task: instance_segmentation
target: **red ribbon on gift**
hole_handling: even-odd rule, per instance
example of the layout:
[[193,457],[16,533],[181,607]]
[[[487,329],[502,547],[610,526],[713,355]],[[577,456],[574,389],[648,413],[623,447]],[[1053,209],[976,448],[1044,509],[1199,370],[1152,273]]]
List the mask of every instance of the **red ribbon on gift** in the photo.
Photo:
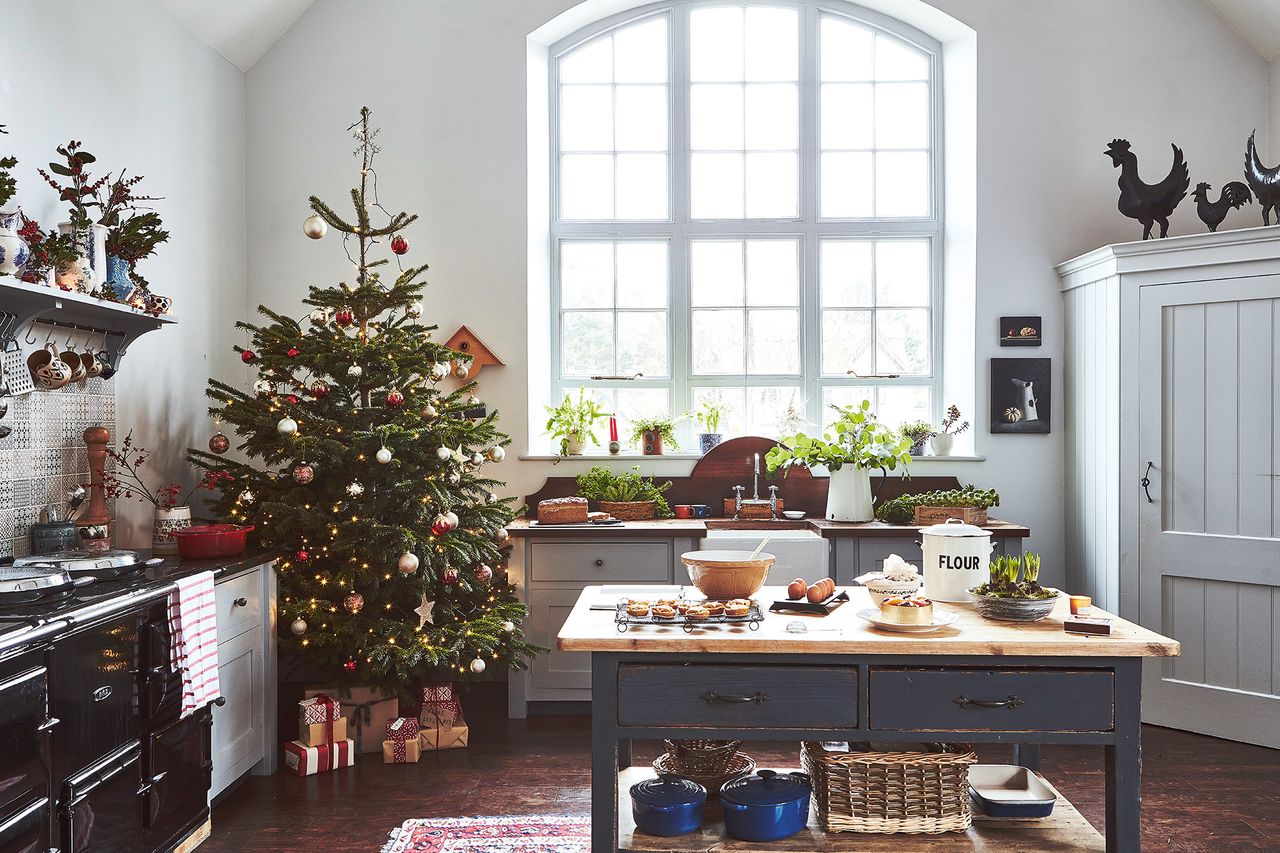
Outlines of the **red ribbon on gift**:
[[309,699],[303,700],[300,704],[304,706],[310,705],[322,707],[323,719],[326,728],[324,740],[326,744],[334,744],[334,725],[336,720],[340,715],[340,707],[337,701],[327,694],[320,694]]
[[386,739],[393,742],[393,763],[407,763],[406,743],[412,739],[417,739],[419,732],[419,721],[415,718],[400,717],[386,722]]

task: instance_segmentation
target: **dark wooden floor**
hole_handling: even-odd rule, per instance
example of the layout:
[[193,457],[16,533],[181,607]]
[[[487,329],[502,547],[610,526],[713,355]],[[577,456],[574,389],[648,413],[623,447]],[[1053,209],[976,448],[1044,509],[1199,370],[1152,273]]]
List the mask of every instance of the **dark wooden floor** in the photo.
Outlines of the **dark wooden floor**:
[[[418,765],[384,765],[376,754],[362,755],[354,768],[302,779],[282,772],[270,777],[251,777],[214,804],[212,837],[199,848],[201,853],[322,850],[326,853],[379,850],[389,831],[408,818],[531,813],[589,814],[589,718],[581,716],[552,716],[505,720],[501,697],[494,693],[466,700],[472,729],[469,749],[425,754]],[[1280,850],[1280,752],[1159,728],[1144,728],[1143,833],[1144,851],[1193,851]],[[1043,772],[1100,829],[1104,814],[1101,748],[1047,747],[1043,751]],[[794,747],[771,745],[751,752],[768,763],[797,764]],[[649,762],[659,753],[654,745],[636,744],[636,763]],[[986,760],[1007,761],[1007,752],[996,752]]]

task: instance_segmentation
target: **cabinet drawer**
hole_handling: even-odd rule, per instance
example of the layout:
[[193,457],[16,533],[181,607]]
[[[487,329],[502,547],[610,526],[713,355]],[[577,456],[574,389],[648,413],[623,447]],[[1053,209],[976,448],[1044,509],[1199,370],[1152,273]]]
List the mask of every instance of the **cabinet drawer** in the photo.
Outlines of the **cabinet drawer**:
[[874,730],[895,731],[930,730],[1019,731],[1109,731],[1113,729],[1114,678],[1109,670],[1016,670],[1012,669],[956,670],[895,668],[872,668],[870,675],[870,698],[869,727]]
[[619,725],[673,725],[738,727],[853,728],[857,726],[857,670],[853,667],[786,665],[622,664],[618,676]]
[[672,577],[672,544],[665,541],[611,542],[533,542],[530,547],[529,578],[533,581],[568,581],[588,583],[600,583],[614,581],[670,582]]
[[219,583],[215,587],[216,617],[220,641],[227,641],[247,629],[261,626],[263,617],[262,586],[262,567]]

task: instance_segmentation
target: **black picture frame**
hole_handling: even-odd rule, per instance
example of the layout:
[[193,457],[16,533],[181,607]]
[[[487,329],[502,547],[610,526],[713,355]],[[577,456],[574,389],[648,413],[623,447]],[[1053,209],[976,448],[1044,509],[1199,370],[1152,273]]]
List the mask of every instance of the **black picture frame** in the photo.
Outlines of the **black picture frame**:
[[[1043,325],[1041,316],[1029,315],[1009,315],[1000,317],[998,332],[1000,347],[1041,347],[1043,338]],[[1035,335],[1022,335],[1023,329],[1031,329],[1035,331]]]
[[[1028,434],[1045,435],[1051,433],[1052,407],[1052,358],[991,358],[990,363],[990,432],[994,434]],[[1010,410],[1018,410],[1018,419],[1010,420]],[[1028,410],[1034,413],[1034,418],[1027,418]]]

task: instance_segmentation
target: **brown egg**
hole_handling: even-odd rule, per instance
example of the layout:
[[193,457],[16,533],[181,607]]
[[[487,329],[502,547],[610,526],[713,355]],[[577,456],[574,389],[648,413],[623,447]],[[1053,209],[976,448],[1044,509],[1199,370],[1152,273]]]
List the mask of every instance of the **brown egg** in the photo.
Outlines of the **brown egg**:
[[797,600],[802,598],[806,595],[807,585],[803,579],[797,578],[790,583],[787,588],[787,594],[789,599],[793,600]]
[[825,585],[820,582],[808,587],[807,593],[807,600],[811,603],[819,603],[827,598],[826,589]]

